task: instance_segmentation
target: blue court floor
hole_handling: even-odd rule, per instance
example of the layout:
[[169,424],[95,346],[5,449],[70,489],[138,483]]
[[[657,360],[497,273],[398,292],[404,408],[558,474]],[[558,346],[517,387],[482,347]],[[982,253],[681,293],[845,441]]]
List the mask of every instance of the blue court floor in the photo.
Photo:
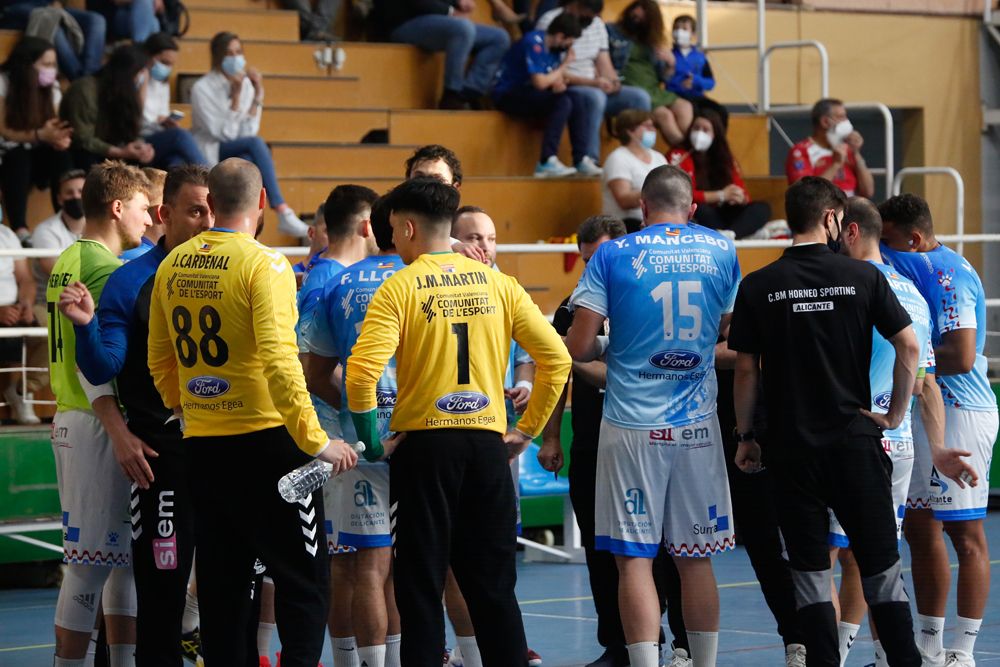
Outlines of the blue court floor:
[[[547,667],[564,667],[582,665],[596,657],[601,651],[595,639],[596,624],[585,567],[581,565],[523,564],[519,568],[518,589],[529,645],[541,654]],[[722,600],[719,664],[732,666],[783,665],[783,649],[745,553],[738,549],[714,560]],[[56,589],[0,591],[0,667],[42,667],[50,665],[53,653],[52,623],[57,593]],[[1000,606],[995,593],[991,598],[976,648],[977,665],[1000,664]],[[986,521],[993,566],[1000,564],[1000,513],[991,513]],[[872,647],[867,634],[862,634],[851,653],[848,666],[860,666],[872,662]],[[945,641],[947,645],[955,615],[954,598],[955,580],[953,576]],[[333,667],[328,641],[323,660],[326,667]],[[904,546],[904,564],[910,563]],[[275,636],[272,649],[279,647]]]

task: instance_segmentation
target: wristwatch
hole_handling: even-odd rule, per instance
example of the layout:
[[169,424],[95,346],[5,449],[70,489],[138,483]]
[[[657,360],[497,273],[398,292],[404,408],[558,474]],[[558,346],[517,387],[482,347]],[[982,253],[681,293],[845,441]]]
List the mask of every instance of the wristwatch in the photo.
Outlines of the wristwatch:
[[756,435],[754,429],[751,428],[749,431],[741,433],[737,428],[734,428],[734,434],[738,443],[752,441],[756,439]]

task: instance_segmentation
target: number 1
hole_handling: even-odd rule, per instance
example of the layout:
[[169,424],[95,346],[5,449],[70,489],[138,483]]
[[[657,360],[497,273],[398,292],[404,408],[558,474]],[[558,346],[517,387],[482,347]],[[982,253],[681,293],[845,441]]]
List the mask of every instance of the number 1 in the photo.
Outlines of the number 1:
[[469,357],[468,332],[468,323],[456,323],[451,325],[452,331],[457,337],[458,385],[468,385],[470,382]]

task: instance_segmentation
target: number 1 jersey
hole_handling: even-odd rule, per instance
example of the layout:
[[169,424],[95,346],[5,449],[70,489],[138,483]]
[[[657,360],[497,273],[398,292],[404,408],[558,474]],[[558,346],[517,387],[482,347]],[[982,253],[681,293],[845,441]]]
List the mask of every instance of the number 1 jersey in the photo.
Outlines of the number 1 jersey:
[[300,449],[314,455],[328,443],[307,392],[293,329],[297,320],[294,273],[288,260],[245,234],[219,229],[204,232],[174,249],[161,264],[156,275],[150,309],[149,368],[166,407],[182,406],[186,424],[185,436],[218,436],[244,434],[284,425]]
[[571,300],[573,307],[584,307],[609,319],[610,341],[607,353],[608,373],[603,418],[622,428],[643,429],[694,424],[716,412],[717,385],[714,370],[714,354],[721,315],[731,312],[741,275],[733,243],[717,232],[692,224],[654,224],[640,231],[602,244],[589,262]]

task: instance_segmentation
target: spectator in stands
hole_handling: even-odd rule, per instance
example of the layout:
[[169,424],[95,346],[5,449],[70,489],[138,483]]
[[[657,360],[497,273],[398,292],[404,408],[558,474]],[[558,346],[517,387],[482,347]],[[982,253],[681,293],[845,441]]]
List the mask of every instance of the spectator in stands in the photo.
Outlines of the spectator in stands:
[[[26,258],[7,257],[0,257],[0,327],[19,327],[35,324],[33,308],[36,290]],[[20,424],[37,424],[41,422],[29,404],[25,403],[18,373],[4,373],[2,382],[5,386],[3,393],[4,399],[10,408],[14,419]],[[23,338],[0,338],[0,365],[8,367],[21,367]],[[0,225],[0,249],[8,250],[21,249],[21,242],[10,228]]]
[[608,26],[609,40],[613,63],[624,83],[641,88],[649,95],[653,112],[653,120],[666,142],[673,146],[682,143],[693,116],[692,104],[674,92],[666,90],[660,85],[667,72],[674,67],[674,54],[665,46],[664,27],[662,13],[656,0],[633,0],[622,12],[617,23]]
[[862,135],[856,131],[848,118],[845,106],[840,99],[827,98],[817,101],[813,108],[811,115],[813,134],[790,149],[786,162],[786,173],[789,185],[806,176],[818,176],[831,181],[849,196],[858,196],[870,198],[874,195],[874,178],[860,152],[864,142]]
[[626,109],[651,110],[650,96],[645,90],[633,86],[623,85],[610,59],[608,34],[606,26],[599,15],[603,8],[603,0],[564,0],[562,7],[549,11],[541,16],[537,25],[537,30],[545,30],[555,17],[564,12],[574,14],[580,21],[582,31],[580,37],[574,41],[574,59],[568,67],[568,92],[575,106],[587,113],[590,123],[581,155],[574,154],[575,166],[580,174],[588,176],[599,176],[602,172],[597,165],[600,149],[600,127],[604,115],[611,117]]
[[672,75],[667,82],[667,89],[692,103],[696,114],[703,109],[710,109],[719,115],[724,127],[728,127],[728,111],[725,106],[705,96],[705,93],[713,89],[715,85],[713,72],[705,54],[696,45],[696,20],[689,15],[681,15],[674,19],[672,30],[673,44],[672,54],[674,63]]
[[704,226],[714,229],[731,231],[737,239],[751,236],[763,228],[770,218],[770,206],[765,202],[752,202],[741,175],[740,167],[732,154],[720,117],[713,110],[703,110],[693,123],[684,146],[670,152],[667,158],[669,163],[682,169],[692,178],[693,200],[697,205],[693,220]]
[[151,35],[160,31],[160,24],[156,14],[163,11],[163,0],[86,0],[86,6],[89,11],[98,13],[103,16],[109,29],[108,33],[112,41],[123,40],[130,40],[136,44],[140,44],[146,41]]
[[166,160],[157,158],[153,161],[164,169],[183,164],[208,164],[192,134],[179,126],[178,119],[171,116],[169,78],[178,58],[178,44],[173,37],[165,33],[154,33],[143,45],[150,62],[149,73],[143,105],[141,135],[153,148],[157,156],[168,156]]
[[300,36],[301,41],[326,42],[335,41],[336,37],[332,34],[330,30],[340,4],[340,0],[281,0],[282,6],[286,9],[295,11],[299,14]]
[[456,154],[445,146],[433,144],[419,147],[405,163],[406,179],[425,177],[437,178],[446,184],[460,190],[463,179],[463,173],[460,161]]
[[30,186],[34,185],[40,189],[50,188],[62,174],[72,166],[68,150],[73,130],[56,115],[62,95],[57,81],[56,54],[52,44],[36,37],[25,36],[16,45],[0,69],[0,156],[0,185],[9,226],[22,241],[29,236],[26,221],[27,202]]
[[260,170],[270,206],[277,213],[279,221],[278,229],[282,234],[303,238],[308,235],[308,227],[284,200],[278,182],[271,153],[267,145],[258,135],[265,92],[261,74],[257,69],[247,66],[240,39],[235,33],[221,32],[213,37],[210,44],[212,69],[193,85],[191,96],[193,134],[210,165],[232,157],[245,159],[255,164]]
[[638,230],[642,222],[642,213],[640,209],[641,188],[649,172],[667,163],[664,156],[653,148],[656,140],[656,131],[650,112],[637,110],[622,111],[613,121],[613,132],[622,145],[609,154],[605,161],[602,182],[603,214],[623,221],[630,233]]
[[374,0],[375,16],[380,25],[384,27],[392,41],[411,44],[429,51],[445,51],[444,92],[439,105],[440,109],[460,109],[479,108],[481,100],[488,90],[498,66],[510,43],[509,37],[503,29],[475,23],[470,19],[476,0]]
[[508,51],[501,64],[492,94],[496,108],[514,116],[545,119],[545,128],[542,141],[540,160],[534,171],[535,177],[554,177],[574,175],[577,170],[562,163],[557,156],[562,135],[568,123],[574,155],[583,157],[588,129],[588,117],[584,109],[574,104],[574,98],[567,93],[568,67],[573,63],[572,47],[574,40],[580,36],[581,30],[577,17],[567,12],[556,17],[549,25],[546,31],[530,31]]
[[106,21],[100,14],[80,9],[50,0],[20,0],[9,4],[5,3],[0,21],[0,29],[26,30],[31,12],[36,9],[56,6],[68,13],[81,29],[83,41],[79,49],[70,38],[63,27],[56,28],[51,40],[57,54],[59,67],[63,75],[72,80],[95,73],[100,69],[104,55],[106,30]]

